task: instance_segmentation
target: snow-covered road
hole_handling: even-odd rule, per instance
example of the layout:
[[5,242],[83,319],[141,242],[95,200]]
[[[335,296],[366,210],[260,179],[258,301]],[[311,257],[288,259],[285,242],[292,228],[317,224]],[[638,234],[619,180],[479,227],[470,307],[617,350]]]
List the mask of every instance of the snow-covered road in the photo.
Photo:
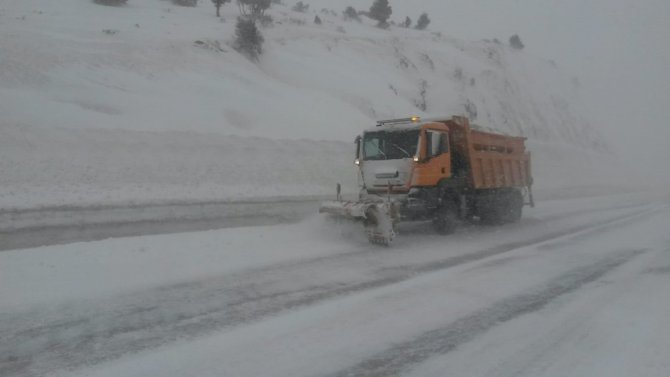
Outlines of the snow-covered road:
[[537,209],[528,210],[521,223],[499,227],[465,226],[448,238],[422,231],[422,224],[407,224],[392,249],[368,245],[359,228],[315,217],[297,224],[119,239],[0,252],[0,376],[58,375],[63,376],[383,376],[400,375],[423,376],[666,376],[670,366],[667,356],[670,352],[670,209],[667,202],[630,195],[545,202]]

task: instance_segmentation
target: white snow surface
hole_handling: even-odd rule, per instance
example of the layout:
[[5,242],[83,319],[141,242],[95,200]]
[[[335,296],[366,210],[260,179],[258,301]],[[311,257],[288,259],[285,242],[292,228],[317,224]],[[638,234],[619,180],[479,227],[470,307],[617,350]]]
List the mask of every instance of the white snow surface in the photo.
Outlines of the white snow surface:
[[[322,216],[316,215],[296,224],[235,228],[209,231],[111,239],[97,242],[86,242],[7,251],[0,253],[0,308],[17,310],[37,305],[47,305],[74,299],[90,299],[170,284],[177,284],[197,279],[251,269],[293,260],[350,253],[352,249],[368,248],[361,223],[333,223]],[[542,233],[548,230],[541,222],[547,218],[554,218],[581,208],[586,212],[584,223],[605,221],[607,215],[600,212],[624,204],[620,212],[630,211],[629,206],[647,204],[648,200],[638,194],[628,194],[575,199],[552,200],[535,209],[525,209],[525,224],[537,226]],[[465,232],[459,240],[449,239],[449,249],[459,253],[467,251],[467,247],[481,247],[481,243],[471,244],[471,235]],[[494,227],[488,235],[493,245],[516,239],[517,235],[500,234],[501,230]],[[411,245],[415,239],[403,240],[408,236],[421,238],[426,236],[422,230],[417,233],[413,224],[410,229],[400,236],[400,248]],[[430,235],[431,243],[444,238],[437,235]],[[561,224],[569,225],[572,219]],[[416,226],[425,228],[425,223]]]
[[[0,332],[26,340],[3,351],[19,360],[29,354],[28,375],[84,376],[278,376],[365,375],[458,376],[666,376],[668,368],[670,303],[667,287],[670,268],[667,205],[634,196],[621,196],[550,201],[541,208],[529,210],[521,223],[495,228],[467,228],[448,238],[408,228],[391,250],[368,245],[358,229],[310,219],[299,224],[120,239],[0,253],[0,318],[6,326]],[[271,309],[289,296],[361,283],[361,288],[305,304],[276,309],[258,318],[252,316],[202,334],[179,333],[179,328],[208,323],[208,307],[234,300],[238,288],[251,300],[250,313],[270,300]],[[122,346],[155,334],[152,325],[170,324],[170,318],[176,322],[169,342],[135,352]],[[460,262],[426,270],[419,268],[461,258]],[[416,266],[415,273],[393,281],[395,275]],[[213,283],[215,296],[197,294]],[[182,286],[191,292],[174,306]],[[170,309],[197,314],[185,320]],[[14,335],[11,323],[29,328]],[[76,346],[79,340],[93,348],[84,352]],[[366,288],[365,281],[383,282]],[[495,248],[522,243],[498,252]],[[120,320],[120,334],[112,327]],[[563,235],[550,235],[571,228]],[[272,303],[275,290],[279,303]]]
[[411,116],[469,115],[478,124],[529,138],[538,190],[549,195],[577,191],[598,191],[625,186],[615,159],[588,118],[588,111],[581,102],[577,83],[551,63],[489,41],[468,42],[428,31],[396,28],[380,30],[369,20],[352,22],[318,11],[324,25],[313,25],[314,12],[304,14],[291,11],[289,6],[276,5],[268,12],[276,22],[261,30],[265,37],[264,53],[256,64],[231,48],[237,7],[223,6],[223,19],[215,18],[212,5],[204,1],[197,7],[178,7],[164,0],[131,1],[124,7],[101,6],[89,1],[4,0],[0,6],[0,200],[0,208],[168,201],[227,200],[251,197],[317,195],[331,193],[336,182],[342,182],[346,191],[356,193],[356,175],[352,163],[352,139],[378,119]]

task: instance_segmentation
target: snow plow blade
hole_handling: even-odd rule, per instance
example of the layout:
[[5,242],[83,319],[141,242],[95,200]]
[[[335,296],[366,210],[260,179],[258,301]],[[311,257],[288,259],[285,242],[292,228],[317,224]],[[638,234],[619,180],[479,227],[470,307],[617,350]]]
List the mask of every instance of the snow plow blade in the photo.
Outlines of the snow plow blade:
[[319,211],[321,213],[326,213],[334,216],[351,220],[362,220],[368,240],[372,243],[388,246],[396,236],[394,230],[397,217],[397,212],[391,203],[383,202],[362,202],[340,201],[326,201],[321,204]]

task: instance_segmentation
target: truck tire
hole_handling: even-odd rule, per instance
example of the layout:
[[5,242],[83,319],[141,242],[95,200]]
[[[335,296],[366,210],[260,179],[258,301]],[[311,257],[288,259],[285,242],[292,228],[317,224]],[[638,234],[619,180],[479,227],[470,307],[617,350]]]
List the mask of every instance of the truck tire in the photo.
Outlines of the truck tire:
[[498,225],[505,222],[505,215],[507,211],[507,207],[508,197],[507,193],[498,192],[486,195],[483,200],[480,201],[478,208],[478,215],[482,224],[489,225]]
[[522,194],[518,190],[510,191],[509,197],[507,203],[504,219],[505,222],[511,222],[511,223],[520,221],[522,216],[523,202],[523,198]]
[[481,208],[479,214],[481,222],[488,225],[497,225],[519,221],[522,215],[523,197],[518,190],[510,190],[508,191],[500,192],[486,201],[486,205]]
[[498,219],[498,211],[496,211],[494,200],[489,197],[484,200],[479,200],[477,214],[480,220],[480,223],[486,225],[493,225],[497,223]]
[[453,233],[457,226],[458,222],[458,218],[457,207],[451,203],[445,203],[439,207],[436,211],[435,216],[433,220],[433,226],[435,230],[438,234],[444,235],[448,235]]
[[496,208],[490,207],[482,211],[479,215],[480,219],[480,223],[486,225],[497,225],[502,223],[501,217],[499,212]]

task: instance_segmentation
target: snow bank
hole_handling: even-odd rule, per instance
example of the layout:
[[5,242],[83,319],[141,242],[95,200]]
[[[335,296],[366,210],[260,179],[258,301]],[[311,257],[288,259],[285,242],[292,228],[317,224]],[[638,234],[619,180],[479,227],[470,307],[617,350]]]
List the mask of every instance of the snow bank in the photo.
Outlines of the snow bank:
[[345,187],[355,188],[355,173],[353,169],[352,144],[334,141],[286,140],[171,131],[161,132],[147,132],[108,130],[74,130],[70,129],[23,127],[3,127],[0,154],[0,170],[2,174],[2,187],[0,191],[0,208],[6,208],[76,204],[81,205],[173,202],[194,200],[205,201],[245,199],[259,197],[334,195],[337,177],[344,178]]

